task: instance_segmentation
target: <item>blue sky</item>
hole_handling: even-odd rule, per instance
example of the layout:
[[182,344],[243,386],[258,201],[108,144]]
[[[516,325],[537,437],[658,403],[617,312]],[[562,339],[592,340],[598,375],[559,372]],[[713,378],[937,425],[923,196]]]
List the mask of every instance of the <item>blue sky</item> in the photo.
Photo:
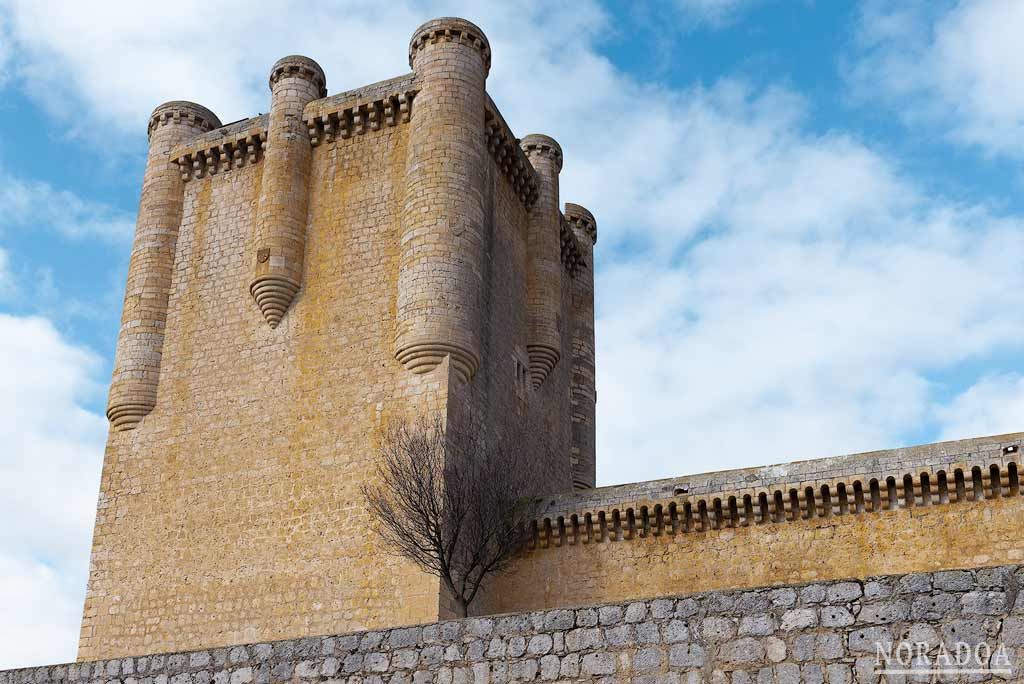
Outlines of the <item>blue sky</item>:
[[73,660],[106,425],[103,412],[145,151],[146,116],[161,101],[187,98],[209,106],[226,122],[266,110],[268,68],[282,54],[305,53],[323,64],[332,93],[406,72],[407,37],[426,18],[453,13],[476,21],[490,37],[495,59],[487,87],[516,133],[550,133],[564,146],[563,199],[587,205],[598,218],[599,481],[613,483],[1017,430],[1024,428],[1024,187],[1024,67],[1017,44],[1024,31],[1024,4],[1011,0],[885,3],[782,0],[667,0],[649,3],[555,3],[389,2],[385,8],[354,2],[276,4],[237,0],[140,3],[0,1],[0,435],[7,446],[0,459],[0,667]]

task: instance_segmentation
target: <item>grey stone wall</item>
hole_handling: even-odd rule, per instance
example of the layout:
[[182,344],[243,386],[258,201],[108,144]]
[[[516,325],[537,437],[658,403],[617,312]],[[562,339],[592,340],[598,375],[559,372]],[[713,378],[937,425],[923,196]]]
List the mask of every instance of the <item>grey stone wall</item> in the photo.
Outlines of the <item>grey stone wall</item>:
[[[760,684],[772,683],[847,684],[866,682],[943,681],[1024,681],[1019,664],[1024,656],[1024,567],[1004,567],[870,578],[863,581],[837,581],[757,590],[715,592],[610,605],[461,620],[388,630],[221,648],[208,651],[147,656],[0,672],[0,684],[270,684],[276,682],[347,684],[482,684],[529,681]],[[948,674],[934,680],[925,675],[877,675],[877,647],[894,654],[888,667],[901,670],[901,647],[909,669],[938,666],[935,656],[943,649],[955,658],[959,643],[982,655],[983,662],[941,663],[954,669],[1011,668],[1011,672],[998,674]]]

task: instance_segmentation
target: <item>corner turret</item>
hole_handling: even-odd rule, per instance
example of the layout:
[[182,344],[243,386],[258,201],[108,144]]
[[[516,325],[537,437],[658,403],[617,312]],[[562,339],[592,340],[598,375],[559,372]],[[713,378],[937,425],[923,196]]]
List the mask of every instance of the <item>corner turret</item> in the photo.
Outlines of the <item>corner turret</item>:
[[292,54],[277,61],[271,69],[269,80],[272,97],[255,235],[250,257],[253,261],[253,279],[250,285],[250,291],[270,327],[276,328],[300,289],[304,257],[310,168],[312,156],[308,128],[303,118],[305,104],[326,96],[326,78],[320,66],[310,58]]
[[151,115],[147,129],[149,148],[127,281],[123,311],[108,402],[107,416],[114,430],[131,430],[155,407],[171,277],[183,207],[184,183],[176,165],[170,162],[169,153],[174,147],[222,125],[216,115],[201,105],[184,101],[171,101],[158,106]]
[[561,260],[559,199],[559,175],[563,163],[562,149],[552,137],[532,133],[521,140],[520,145],[537,173],[539,180],[538,196],[530,210],[527,252],[528,352],[531,383],[535,390],[539,388],[561,357],[561,338],[560,301],[563,272]]
[[441,18],[426,22],[413,33],[408,54],[419,88],[410,124],[405,197],[402,215],[401,248],[398,282],[395,358],[413,373],[426,373],[439,366],[447,355],[457,376],[465,383],[472,379],[480,364],[481,298],[484,251],[484,185],[487,157],[484,137],[485,83],[490,65],[490,46],[484,33],[471,22],[457,18]]
[[574,489],[594,488],[596,479],[596,387],[594,317],[594,267],[593,250],[597,240],[597,223],[592,213],[580,205],[566,203],[564,216],[575,236],[582,253],[583,266],[574,275],[572,291],[573,329],[571,396],[572,426],[573,441],[572,450],[572,472]]

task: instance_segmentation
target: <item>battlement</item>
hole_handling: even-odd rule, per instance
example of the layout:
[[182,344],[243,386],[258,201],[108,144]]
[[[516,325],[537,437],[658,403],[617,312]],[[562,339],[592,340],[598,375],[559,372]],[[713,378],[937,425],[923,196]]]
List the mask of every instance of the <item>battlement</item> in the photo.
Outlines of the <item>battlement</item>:
[[561,147],[554,139],[549,136],[541,134],[529,134],[520,140],[520,146],[529,157],[534,156],[549,157],[554,161],[557,171],[561,171],[563,163],[563,155]]
[[165,125],[186,122],[201,130],[209,131],[221,126],[219,119],[215,114],[206,108],[195,103],[184,101],[170,101],[157,107],[151,115],[147,128],[147,133],[150,137],[157,127]]
[[596,220],[591,212],[578,204],[566,203],[565,212],[566,219],[572,226],[577,227],[585,234],[590,237],[592,244],[596,244],[597,240],[597,227]]
[[[352,137],[410,121],[416,89],[416,75],[412,73],[313,101],[306,105],[303,118],[308,128],[310,143],[314,148],[323,143]],[[178,165],[185,181],[260,162],[267,147],[267,130],[269,115],[264,114],[217,128],[174,149],[171,154],[171,162]],[[527,149],[534,150],[534,142],[525,150],[511,131],[494,102],[488,97],[485,112],[486,142],[494,162],[514,189],[520,201],[529,211],[538,196],[538,178],[528,158]],[[553,148],[536,145],[537,152],[547,148],[557,158],[558,170],[562,165],[562,149],[548,136],[527,136],[538,139],[543,138],[555,144]],[[566,258],[567,269],[577,262],[573,258]]]
[[186,182],[249,165],[253,165],[262,160],[266,148],[268,115],[262,115],[219,128],[175,148],[170,154],[170,161],[178,167],[182,180]]
[[628,540],[650,536],[683,534],[833,517],[979,501],[1023,495],[1019,477],[1020,450],[1024,447],[1024,432],[788,463],[757,468],[740,469],[599,488],[552,498],[543,517],[535,523],[531,532],[532,548],[556,548],[569,544]]
[[363,135],[369,131],[377,131],[383,126],[392,126],[410,121],[412,103],[416,93],[414,73],[403,76],[312,102],[307,105],[304,115],[309,131],[311,145],[316,146],[324,142],[333,142],[336,138],[347,139],[353,135]]
[[[411,115],[411,105],[415,92],[415,74],[409,74],[313,101],[305,106],[303,119],[307,127],[311,146],[315,147],[324,142],[332,142],[337,138],[343,139],[403,123],[408,123]],[[170,154],[171,162],[177,164],[185,181],[225,172],[261,161],[266,150],[269,116],[265,114],[215,129],[175,148]]]
[[427,21],[415,30],[409,44],[409,61],[410,67],[414,67],[416,53],[428,45],[442,41],[447,42],[454,41],[461,44],[470,45],[478,51],[483,61],[485,77],[489,72],[491,64],[491,49],[488,40],[480,28],[471,22],[464,19],[453,17],[444,17]]
[[326,77],[321,67],[313,60],[300,55],[291,55],[278,60],[272,67],[268,81],[269,86],[272,90],[277,82],[284,78],[295,77],[306,79],[313,83],[319,93],[319,97],[327,96]]

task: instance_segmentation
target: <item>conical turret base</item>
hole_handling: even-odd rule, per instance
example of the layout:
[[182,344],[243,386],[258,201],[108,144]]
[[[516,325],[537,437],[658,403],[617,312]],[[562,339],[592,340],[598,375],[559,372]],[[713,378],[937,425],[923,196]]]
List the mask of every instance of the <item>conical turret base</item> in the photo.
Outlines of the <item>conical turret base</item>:
[[559,351],[548,346],[534,345],[528,345],[527,350],[529,360],[531,384],[534,390],[538,389],[543,383],[546,378],[557,363],[560,357]]
[[299,290],[299,285],[284,278],[273,276],[266,276],[255,280],[250,287],[251,294],[271,328],[276,328]]

